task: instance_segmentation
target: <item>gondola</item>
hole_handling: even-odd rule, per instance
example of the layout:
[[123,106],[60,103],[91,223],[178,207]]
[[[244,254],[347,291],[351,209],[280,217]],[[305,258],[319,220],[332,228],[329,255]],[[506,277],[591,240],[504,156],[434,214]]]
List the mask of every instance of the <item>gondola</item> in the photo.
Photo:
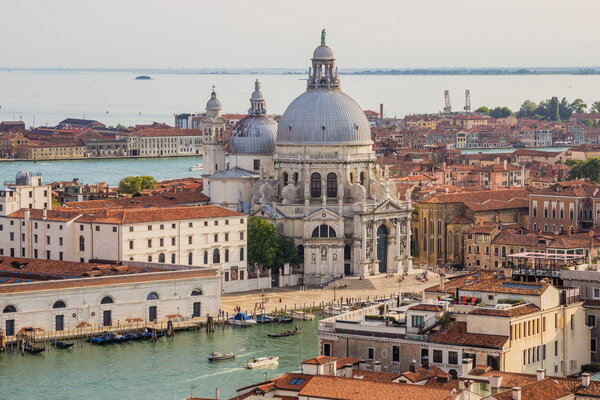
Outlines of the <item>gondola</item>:
[[267,333],[267,336],[273,338],[283,337],[292,336],[296,335],[302,331],[303,327],[301,327],[293,330],[283,331],[280,333]]
[[36,354],[44,351],[45,349],[45,347],[32,346],[26,346],[24,349],[24,351],[29,353],[32,354]]
[[213,353],[210,353],[208,357],[207,357],[210,362],[221,361],[235,358],[235,354],[232,353],[224,354],[216,352],[211,352]]
[[57,341],[53,339],[50,339],[51,342],[56,348],[61,349],[66,349],[71,347],[75,344],[73,343],[68,343],[60,341]]
[[89,337],[87,340],[89,343],[98,345],[102,345],[108,343],[101,337]]

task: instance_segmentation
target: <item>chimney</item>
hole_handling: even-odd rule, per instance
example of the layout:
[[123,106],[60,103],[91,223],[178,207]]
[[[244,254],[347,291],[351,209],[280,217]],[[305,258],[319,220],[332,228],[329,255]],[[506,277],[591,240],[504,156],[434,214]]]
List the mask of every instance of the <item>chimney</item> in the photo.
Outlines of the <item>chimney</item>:
[[545,377],[545,369],[537,369],[536,376],[537,380],[543,380]]
[[366,361],[364,360],[360,360],[359,363],[359,370],[366,370]]
[[572,226],[569,226],[567,230],[567,236],[571,236],[572,230]]
[[488,379],[490,386],[492,395],[500,391],[503,377],[501,376],[490,376]]
[[415,373],[416,371],[416,360],[412,359],[409,362],[409,371]]
[[373,364],[373,371],[376,372],[381,372],[381,361],[375,361]]
[[507,161],[505,158],[503,162],[504,169],[508,168],[507,167]]
[[353,365],[351,364],[346,364],[344,367],[344,376],[348,378],[352,378],[353,374]]
[[428,356],[423,356],[421,359],[421,364],[422,368],[429,369],[429,365]]
[[30,210],[26,209],[24,212],[24,220],[27,221],[30,219]]
[[384,118],[384,112],[383,103],[380,103],[380,107],[379,118],[382,119]]
[[44,208],[43,211],[42,216],[42,220],[45,220],[43,221],[47,220],[47,208]]
[[512,392],[512,400],[521,400],[521,388],[519,387],[513,387]]
[[583,373],[581,376],[581,385],[584,387],[588,387],[590,384],[590,373]]
[[468,375],[473,368],[474,367],[472,358],[464,358],[462,361],[462,371],[461,375]]
[[479,222],[479,226],[482,227],[484,225],[483,220],[483,218],[480,218]]

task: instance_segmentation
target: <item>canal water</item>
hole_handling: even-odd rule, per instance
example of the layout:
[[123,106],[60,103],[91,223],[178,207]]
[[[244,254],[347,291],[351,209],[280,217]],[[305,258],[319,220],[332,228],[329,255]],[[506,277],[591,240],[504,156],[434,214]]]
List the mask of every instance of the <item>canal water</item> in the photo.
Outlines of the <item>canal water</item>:
[[[218,330],[214,334],[201,331],[177,332],[174,338],[162,338],[156,343],[143,341],[101,346],[94,346],[79,340],[71,349],[59,350],[46,346],[46,351],[37,355],[19,355],[10,352],[0,353],[0,399],[5,400],[42,399],[81,400],[145,399],[176,400],[184,399],[191,394],[198,397],[214,398],[215,390],[218,386],[222,398],[232,397],[238,388],[289,372],[299,370],[301,361],[301,343],[304,360],[317,355],[316,321],[306,321],[300,335],[283,338],[267,338],[266,333],[293,328],[293,324],[268,324],[254,327]],[[252,357],[279,355],[279,367],[249,370],[244,366]],[[209,364],[206,357],[212,351],[236,353],[236,359]]]

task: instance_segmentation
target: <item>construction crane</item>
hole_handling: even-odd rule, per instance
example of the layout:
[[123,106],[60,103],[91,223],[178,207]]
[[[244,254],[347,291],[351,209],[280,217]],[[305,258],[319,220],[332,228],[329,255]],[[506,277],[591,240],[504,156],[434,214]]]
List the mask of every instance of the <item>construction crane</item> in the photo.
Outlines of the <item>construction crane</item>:
[[470,94],[470,90],[466,89],[468,90],[465,90],[465,106],[464,108],[465,112],[470,113],[471,111],[471,103]]
[[445,90],[444,93],[445,105],[444,110],[443,108],[444,113],[450,113],[452,112],[449,94],[449,90]]

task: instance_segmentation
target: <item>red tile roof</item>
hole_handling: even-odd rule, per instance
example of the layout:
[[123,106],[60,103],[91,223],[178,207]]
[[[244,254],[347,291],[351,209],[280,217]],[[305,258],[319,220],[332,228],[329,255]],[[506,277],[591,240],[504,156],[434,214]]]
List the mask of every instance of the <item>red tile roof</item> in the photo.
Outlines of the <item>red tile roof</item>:
[[526,305],[516,306],[508,309],[476,308],[468,314],[479,315],[495,316],[506,317],[516,317],[520,316],[534,313],[540,311],[538,307],[532,304],[524,304]]
[[509,339],[508,336],[468,333],[467,330],[467,324],[462,322],[456,322],[446,328],[434,333],[429,340],[431,343],[450,344],[461,346],[468,346],[484,348],[502,349]]

